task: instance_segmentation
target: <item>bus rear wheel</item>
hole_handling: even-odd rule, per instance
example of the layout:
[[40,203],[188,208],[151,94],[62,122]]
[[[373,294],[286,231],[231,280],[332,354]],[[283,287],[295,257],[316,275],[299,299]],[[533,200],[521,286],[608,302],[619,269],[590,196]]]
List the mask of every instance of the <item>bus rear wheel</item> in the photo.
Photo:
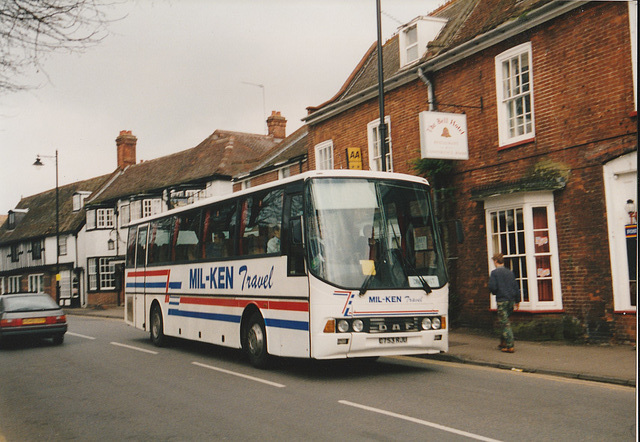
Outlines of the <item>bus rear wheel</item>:
[[156,304],[152,308],[150,318],[150,338],[153,344],[159,347],[162,347],[166,345],[166,337],[163,330],[163,321],[161,309]]
[[245,342],[243,346],[248,356],[250,363],[257,368],[267,368],[269,363],[269,355],[267,349],[266,330],[263,318],[257,311],[250,316],[243,334]]

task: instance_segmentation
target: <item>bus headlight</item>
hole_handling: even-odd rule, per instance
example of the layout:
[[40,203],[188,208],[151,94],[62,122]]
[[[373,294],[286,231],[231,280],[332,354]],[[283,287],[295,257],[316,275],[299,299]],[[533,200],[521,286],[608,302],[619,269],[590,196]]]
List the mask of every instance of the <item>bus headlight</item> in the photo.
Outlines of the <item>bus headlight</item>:
[[349,325],[348,321],[344,320],[340,320],[339,322],[338,320],[337,328],[339,332],[344,333],[348,332],[349,330]]
[[422,329],[425,330],[430,330],[432,326],[432,322],[430,318],[424,318],[422,321]]
[[357,319],[352,322],[353,331],[358,332],[362,332],[364,328],[364,324],[362,320],[358,319]]
[[441,322],[440,318],[436,317],[432,319],[432,328],[436,330],[440,329],[441,327]]

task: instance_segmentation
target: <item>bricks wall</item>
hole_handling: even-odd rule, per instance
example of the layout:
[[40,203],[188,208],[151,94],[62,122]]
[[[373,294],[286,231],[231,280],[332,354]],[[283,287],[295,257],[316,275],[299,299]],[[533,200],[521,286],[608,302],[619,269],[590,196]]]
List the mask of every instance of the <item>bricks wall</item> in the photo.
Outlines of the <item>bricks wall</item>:
[[[587,5],[551,22],[435,73],[432,78],[437,102],[478,107],[482,97],[483,109],[459,108],[439,104],[437,110],[444,112],[465,112],[467,116],[470,160],[456,162],[453,179],[456,187],[455,210],[465,225],[465,242],[459,249],[454,273],[460,275],[451,285],[465,300],[461,320],[469,325],[490,327],[494,316],[489,312],[487,247],[484,204],[471,199],[471,189],[524,178],[537,163],[552,164],[570,172],[565,189],[554,192],[563,306],[566,313],[584,320],[596,320],[610,324],[612,332],[620,339],[635,339],[635,315],[614,315],[602,166],[611,159],[637,149],[637,118],[633,109],[633,90],[627,2],[602,2]],[[499,150],[495,74],[495,55],[529,40],[532,44],[534,105],[536,136],[531,142],[503,150]],[[420,157],[418,113],[428,109],[426,85],[417,79],[385,95],[385,111],[391,118],[394,171],[413,174],[412,161]],[[362,148],[364,169],[368,168],[367,124],[378,118],[378,101],[374,99],[328,120],[310,127],[309,168],[315,169],[314,145],[333,139],[335,168],[346,168],[345,148],[350,147]]]

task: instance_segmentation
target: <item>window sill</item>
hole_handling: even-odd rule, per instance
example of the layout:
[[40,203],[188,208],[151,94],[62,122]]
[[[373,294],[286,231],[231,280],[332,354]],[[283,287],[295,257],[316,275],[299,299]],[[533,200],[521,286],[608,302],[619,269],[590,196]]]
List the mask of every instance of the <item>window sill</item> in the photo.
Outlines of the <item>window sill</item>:
[[506,150],[509,149],[517,147],[534,142],[535,142],[535,137],[519,141],[514,143],[508,144],[501,146],[498,147],[498,151]]

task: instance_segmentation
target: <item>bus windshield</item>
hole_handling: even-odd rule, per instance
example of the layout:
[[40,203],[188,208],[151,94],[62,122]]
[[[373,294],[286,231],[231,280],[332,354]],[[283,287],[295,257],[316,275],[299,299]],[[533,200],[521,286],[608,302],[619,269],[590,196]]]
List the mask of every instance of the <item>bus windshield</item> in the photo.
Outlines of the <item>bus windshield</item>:
[[442,250],[430,202],[429,189],[425,184],[385,180],[377,180],[354,178],[318,178],[310,181],[306,189],[305,207],[308,266],[311,273],[317,277],[339,287],[362,291],[379,289],[423,288],[426,292],[445,286],[447,279]]

